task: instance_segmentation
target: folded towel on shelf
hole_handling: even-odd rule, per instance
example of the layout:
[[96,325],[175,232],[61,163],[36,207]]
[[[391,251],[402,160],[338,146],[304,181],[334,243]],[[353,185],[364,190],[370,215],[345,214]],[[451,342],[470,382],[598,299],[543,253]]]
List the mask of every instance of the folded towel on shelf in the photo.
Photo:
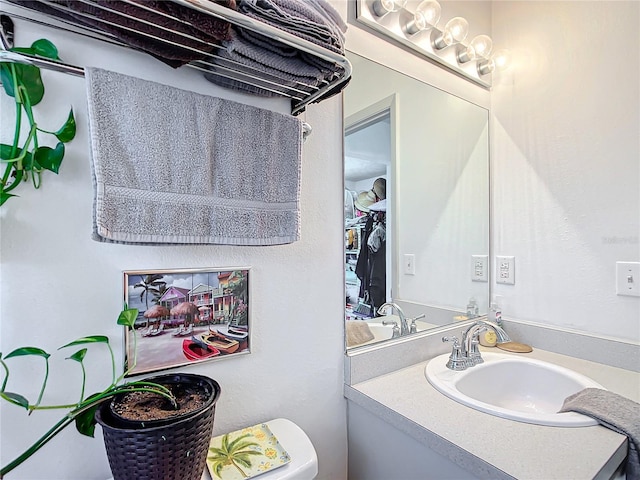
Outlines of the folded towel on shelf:
[[[51,0],[47,3],[36,1],[25,1],[9,0],[16,3],[66,21],[70,21],[105,33],[130,46],[150,54],[174,68],[197,59],[204,59],[218,48],[221,41],[229,38],[230,23],[194,9],[168,1],[132,0],[125,2],[118,0],[96,0],[92,3],[72,0]],[[212,0],[216,3],[235,10],[236,6],[235,0]],[[184,46],[173,45],[169,42],[177,43]]]
[[346,32],[346,25],[337,12],[326,0],[239,0],[238,5],[239,12],[328,49],[340,54],[344,53],[344,32]]
[[262,88],[215,75],[215,68],[212,68],[212,74],[205,73],[205,78],[214,83],[232,88],[241,89],[263,96],[276,96],[282,93],[281,87],[302,88],[306,85],[315,87],[321,84],[327,72],[316,66],[303,60],[293,48],[271,42],[262,42],[261,36],[252,36],[248,33],[234,28],[231,33],[231,40],[226,44],[226,48],[219,51],[215,61],[217,65],[229,67],[258,77],[257,83],[269,88]]
[[628,455],[626,465],[626,473],[627,479],[640,479],[640,404],[613,392],[595,388],[587,388],[566,398],[560,412],[567,412],[571,411],[583,414],[594,418],[602,425],[628,437]]
[[95,68],[85,70],[92,155],[92,169],[95,189],[93,239],[104,242],[140,244],[206,244],[269,245],[290,243],[299,239],[299,199],[302,135],[302,122],[294,117],[223,99],[203,95]]
[[346,322],[346,328],[347,346],[349,347],[359,345],[374,339],[374,335],[366,322],[358,320],[351,320]]
[[[313,93],[342,74],[342,67],[313,55],[287,45],[274,38],[268,37],[243,27],[233,26],[230,40],[223,42],[225,48],[218,51],[216,55],[210,59],[211,63],[224,67],[239,64],[238,70],[268,80],[271,84],[253,80],[253,84],[224,77],[212,66],[212,74],[206,73],[205,78],[216,84],[262,96],[276,96],[286,94],[283,90],[295,89],[304,93],[298,93],[299,98]],[[239,12],[337,53],[344,54],[344,34],[346,26],[335,9],[325,0],[239,0],[238,5]],[[345,87],[346,83],[328,92],[315,101],[322,100],[338,93]]]

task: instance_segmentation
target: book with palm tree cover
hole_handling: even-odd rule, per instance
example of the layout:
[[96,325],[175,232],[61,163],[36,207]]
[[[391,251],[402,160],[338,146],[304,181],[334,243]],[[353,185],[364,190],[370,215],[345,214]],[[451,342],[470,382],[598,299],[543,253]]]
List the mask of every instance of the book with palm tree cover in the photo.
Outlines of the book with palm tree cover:
[[210,444],[207,457],[207,465],[212,479],[231,480],[241,480],[254,477],[285,465],[291,461],[289,454],[283,449],[278,440],[266,424],[259,424],[212,438]]

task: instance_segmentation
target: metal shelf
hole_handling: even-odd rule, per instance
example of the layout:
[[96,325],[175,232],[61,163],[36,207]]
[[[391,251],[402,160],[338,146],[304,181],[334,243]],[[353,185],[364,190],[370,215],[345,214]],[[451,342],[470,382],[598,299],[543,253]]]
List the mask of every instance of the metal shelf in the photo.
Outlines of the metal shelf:
[[[351,65],[344,55],[321,46],[208,0],[170,0],[176,4],[227,22],[235,27],[267,37],[268,41],[290,48],[316,62],[331,66],[330,72],[321,82],[313,83],[297,82],[293,85],[286,85],[277,77],[248,65],[222,57],[215,52],[224,46],[201,40],[177,30],[170,30],[160,25],[152,25],[170,34],[174,41],[137,30],[136,34],[143,35],[155,42],[161,42],[169,47],[177,47],[199,54],[204,58],[189,62],[185,66],[205,73],[210,76],[219,77],[267,92],[272,95],[290,98],[292,114],[296,115],[304,111],[307,105],[320,102],[338,92],[345,86],[351,76]],[[63,5],[45,0],[34,2],[19,2],[9,0],[9,4],[24,10],[25,14],[9,13],[13,17],[64,30],[114,44],[134,48],[102,30],[69,20],[68,9]],[[28,63],[41,67],[77,75],[83,75],[83,68],[29,55],[6,52],[14,33],[9,28],[9,23],[2,23],[2,38],[5,51],[0,53],[0,60]],[[128,18],[133,18],[89,0],[79,0],[92,8],[107,9],[110,13]],[[126,26],[116,25],[92,16],[92,23],[100,22],[127,30]],[[56,16],[56,12],[42,12],[37,9],[38,4],[61,13],[61,17]],[[185,19],[174,17],[161,12],[163,16],[180,23],[189,24]],[[30,12],[38,12],[45,20],[34,19]],[[176,37],[190,41],[188,45],[175,41]],[[194,47],[194,41],[202,43],[204,50]],[[121,0],[136,6],[141,5],[125,0]],[[149,23],[137,17],[135,20]]]

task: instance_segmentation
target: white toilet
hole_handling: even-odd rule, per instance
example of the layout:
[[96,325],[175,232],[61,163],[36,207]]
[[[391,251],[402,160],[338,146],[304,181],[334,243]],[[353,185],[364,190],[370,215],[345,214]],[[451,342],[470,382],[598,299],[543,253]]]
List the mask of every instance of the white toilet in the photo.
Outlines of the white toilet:
[[[316,452],[310,440],[306,434],[300,427],[290,420],[282,418],[278,418],[270,421],[264,422],[277,438],[282,448],[284,448],[291,458],[290,462],[283,466],[262,474],[256,476],[256,480],[312,480],[317,476],[318,470],[318,462]],[[211,478],[207,470],[201,479],[208,480]]]
[[[277,438],[282,448],[284,448],[291,458],[290,462],[283,466],[257,476],[258,480],[312,480],[317,476],[318,470],[318,461],[316,451],[306,433],[297,425],[288,419],[279,418],[264,423],[268,426],[271,431]],[[211,480],[211,476],[206,468],[201,480]]]
[[287,452],[290,456],[291,460],[288,464],[266,473],[260,475],[255,478],[261,480],[313,480],[316,476],[318,472],[318,464],[317,455],[313,445],[304,431],[297,425],[288,419],[278,418],[265,423],[277,438],[280,444]]

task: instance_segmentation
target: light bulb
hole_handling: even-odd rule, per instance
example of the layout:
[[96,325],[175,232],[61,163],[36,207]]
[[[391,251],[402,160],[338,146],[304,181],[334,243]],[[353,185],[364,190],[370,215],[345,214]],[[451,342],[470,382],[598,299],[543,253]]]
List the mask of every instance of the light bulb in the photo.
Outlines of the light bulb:
[[492,46],[492,41],[490,37],[486,35],[478,35],[471,40],[467,46],[461,45],[457,54],[457,59],[459,63],[465,63],[478,58],[487,58],[491,52]]
[[471,40],[470,45],[473,49],[475,53],[476,57],[488,58],[491,52],[493,45],[492,40],[489,36],[485,35],[478,35]]
[[464,41],[468,33],[469,26],[467,20],[462,17],[454,17],[446,23],[444,30],[440,36],[434,40],[434,47],[438,50]]
[[408,0],[375,0],[372,6],[375,13],[379,18],[391,12],[396,12],[405,7]]
[[414,18],[406,26],[407,33],[414,34],[420,31],[426,30],[435,26],[440,18],[441,12],[441,6],[436,0],[426,0],[419,4],[414,14]]
[[504,70],[509,67],[511,60],[511,54],[507,49],[502,49],[495,52],[492,57],[495,63],[495,68],[499,70]]
[[492,72],[496,70],[504,70],[509,67],[510,59],[510,53],[507,49],[503,49],[495,52],[491,58],[482,62],[478,62],[477,67],[478,73],[481,75],[485,75]]

